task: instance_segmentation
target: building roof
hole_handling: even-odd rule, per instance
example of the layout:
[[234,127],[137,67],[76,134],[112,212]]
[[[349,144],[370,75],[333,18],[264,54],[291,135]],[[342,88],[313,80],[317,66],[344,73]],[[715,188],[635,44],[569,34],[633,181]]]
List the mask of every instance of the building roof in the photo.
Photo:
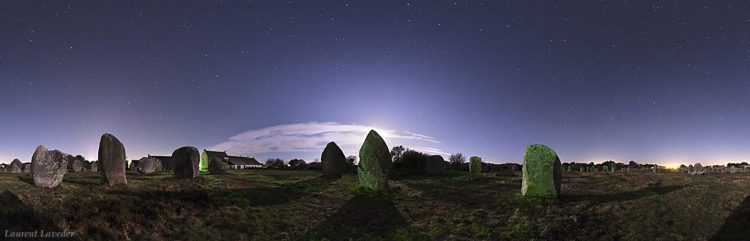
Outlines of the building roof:
[[160,160],[171,160],[171,156],[162,156],[150,155],[149,153],[148,157],[154,158]]
[[208,151],[205,149],[204,148],[204,153],[206,154],[208,158],[207,160],[211,160],[214,158],[218,158],[223,161],[227,161],[228,160],[228,156],[224,150],[224,152],[212,151]]
[[228,156],[228,164],[231,165],[262,165],[254,158],[246,157],[232,156]]

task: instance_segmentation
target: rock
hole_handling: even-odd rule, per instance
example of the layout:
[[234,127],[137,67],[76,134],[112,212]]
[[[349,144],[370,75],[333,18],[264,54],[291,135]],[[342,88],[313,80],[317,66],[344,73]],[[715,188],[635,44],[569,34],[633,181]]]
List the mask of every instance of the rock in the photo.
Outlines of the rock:
[[208,170],[210,174],[223,174],[227,173],[228,165],[221,160],[220,158],[216,157],[215,157],[210,160],[208,167]]
[[82,161],[78,160],[79,159],[74,159],[72,164],[72,168],[73,172],[81,172],[83,168],[83,164]]
[[585,171],[584,167],[579,167],[579,172],[584,172]]
[[442,156],[438,155],[432,155],[426,160],[425,167],[425,173],[429,175],[440,175],[444,173],[445,172],[446,164]]
[[138,162],[138,164],[136,168],[135,168],[138,173],[143,174],[151,174],[157,171],[160,171],[161,167],[161,162],[158,160],[154,158],[148,157],[142,157]]
[[31,164],[29,163],[25,163],[21,166],[23,166],[23,168],[22,172],[25,173],[31,173]]
[[731,174],[733,174],[737,173],[737,169],[738,170],[735,166],[731,166],[733,167],[730,167],[728,172]]
[[562,171],[560,160],[555,151],[546,146],[539,144],[535,144],[527,146],[524,155],[524,160],[522,184],[522,195],[527,196],[548,196],[555,197],[559,195],[561,183]]
[[470,157],[469,168],[470,175],[477,175],[481,173],[482,169],[482,164],[481,157],[475,156]]
[[126,155],[124,145],[114,136],[108,133],[101,136],[99,145],[97,167],[98,171],[101,175],[103,184],[107,184],[111,186],[119,184],[127,184],[125,165]]
[[387,145],[377,132],[371,130],[368,134],[359,152],[359,157],[360,159],[357,170],[360,186],[376,190],[382,190],[387,188],[388,184],[388,180],[392,166],[392,158]]
[[90,166],[90,170],[93,172],[97,172],[98,170],[98,162],[96,161],[92,161],[94,162],[91,162]]
[[32,157],[31,168],[26,168],[31,170],[30,171],[36,186],[48,188],[54,188],[60,184],[67,170],[67,160],[62,152],[56,150],[48,151],[45,147],[40,145],[36,149]]
[[342,176],[346,163],[346,158],[341,150],[335,142],[329,142],[321,154],[322,169],[325,176],[331,178],[339,178]]
[[605,165],[603,167],[603,171],[605,174],[609,172],[609,167]]
[[12,173],[21,173],[22,171],[22,164],[20,160],[19,159],[15,159],[11,162],[10,167],[11,174]]
[[176,178],[192,179],[197,178],[199,174],[200,154],[197,148],[189,146],[185,146],[175,150],[171,156],[171,162],[174,166],[173,173]]

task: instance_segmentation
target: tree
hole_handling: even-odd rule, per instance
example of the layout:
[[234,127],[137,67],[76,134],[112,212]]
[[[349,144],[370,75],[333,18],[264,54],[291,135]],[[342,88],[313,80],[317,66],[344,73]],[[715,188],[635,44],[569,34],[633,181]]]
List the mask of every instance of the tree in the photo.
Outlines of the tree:
[[461,153],[455,153],[457,154],[452,154],[449,159],[450,164],[454,169],[458,169],[462,164],[466,162],[466,160],[465,156]]
[[304,160],[300,159],[293,159],[289,161],[289,164],[290,168],[300,170],[305,168],[305,164],[306,164]]
[[394,146],[392,149],[390,153],[392,157],[392,161],[395,162],[397,162],[401,160],[402,156],[405,151],[405,149],[403,146],[399,145],[400,146]]
[[271,158],[267,160],[264,166],[264,168],[281,169],[286,169],[287,167],[287,166],[282,159],[275,158]]
[[353,155],[346,157],[346,162],[345,169],[352,169],[356,166],[357,158],[357,157]]

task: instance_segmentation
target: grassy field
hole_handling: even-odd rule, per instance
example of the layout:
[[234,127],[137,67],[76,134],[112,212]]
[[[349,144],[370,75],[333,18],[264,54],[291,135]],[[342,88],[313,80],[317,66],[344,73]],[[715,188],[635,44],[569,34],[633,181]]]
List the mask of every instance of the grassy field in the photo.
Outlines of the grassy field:
[[443,177],[415,176],[391,179],[389,192],[373,192],[359,188],[355,174],[346,174],[340,179],[325,179],[316,171],[249,170],[220,175],[203,174],[196,180],[174,179],[169,171],[147,176],[128,172],[128,184],[115,187],[101,186],[98,173],[68,173],[60,187],[50,190],[35,187],[29,174],[0,174],[0,230],[31,231],[39,229],[72,231],[80,239],[122,240],[436,240],[683,240],[750,240],[750,174],[712,174],[701,176],[673,173],[619,173],[608,175],[597,173],[564,173],[561,196],[557,199],[523,198],[520,194],[521,177],[518,171],[514,177],[504,177],[487,174],[472,179],[461,172],[450,172]]

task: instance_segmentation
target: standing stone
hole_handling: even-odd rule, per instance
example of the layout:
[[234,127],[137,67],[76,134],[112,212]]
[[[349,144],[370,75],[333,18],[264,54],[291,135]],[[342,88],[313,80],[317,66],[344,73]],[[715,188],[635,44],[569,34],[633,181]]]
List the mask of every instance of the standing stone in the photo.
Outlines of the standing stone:
[[585,172],[584,167],[579,167],[579,172],[584,172],[584,170]]
[[481,173],[481,168],[482,164],[481,157],[476,156],[472,156],[471,158],[470,156],[469,169],[470,175],[477,175]]
[[734,174],[737,173],[737,168],[734,166],[733,166],[729,168],[729,172],[730,174]]
[[97,172],[98,170],[98,163],[97,161],[93,161],[92,163],[91,161],[90,168],[92,172]]
[[48,151],[44,146],[39,145],[32,156],[31,169],[33,170],[30,171],[36,186],[48,188],[54,188],[60,184],[67,170],[67,160],[62,152],[56,150]]
[[335,142],[329,142],[323,151],[321,155],[322,170],[325,176],[331,178],[339,178],[342,176],[344,168],[346,164],[346,158],[341,150]]
[[171,156],[171,162],[173,163],[174,167],[173,173],[176,178],[192,179],[197,178],[199,174],[200,154],[197,148],[189,146],[185,146],[175,150]]
[[19,159],[15,159],[11,162],[10,167],[11,173],[21,173],[22,171],[22,164],[20,160]]
[[119,184],[127,184],[125,165],[126,155],[124,145],[114,136],[108,133],[101,136],[98,153],[98,170],[102,178],[102,183],[111,186]]
[[142,157],[138,162],[138,164],[136,168],[136,171],[141,174],[151,174],[157,171],[159,171],[161,165],[160,161],[154,158],[148,157]]
[[388,147],[385,142],[377,132],[373,130],[371,130],[365,139],[363,144],[360,149],[359,154],[360,159],[357,170],[360,186],[375,190],[383,190],[387,188],[388,184],[388,180],[392,167],[392,158]]
[[692,174],[694,172],[694,168],[693,165],[689,165],[688,168],[688,173]]
[[605,165],[603,165],[603,173],[605,173],[605,174],[609,172],[609,167]]
[[25,163],[21,166],[23,166],[23,168],[22,172],[25,173],[31,173],[31,163]]
[[547,196],[556,197],[560,192],[562,174],[562,170],[560,160],[555,151],[544,145],[537,144],[527,146],[524,155],[523,176],[522,183],[522,195],[527,196]]
[[223,174],[227,173],[228,165],[221,160],[220,158],[216,157],[215,157],[210,160],[208,167],[208,170],[210,174]]
[[700,163],[696,163],[694,166],[694,170],[692,174],[695,175],[699,175],[704,173],[704,171],[702,165]]
[[445,162],[442,156],[438,155],[431,155],[427,160],[425,164],[425,173],[429,175],[439,175],[444,173],[445,169]]
[[83,164],[82,161],[78,160],[79,159],[74,159],[72,165],[73,172],[81,172],[83,168]]

